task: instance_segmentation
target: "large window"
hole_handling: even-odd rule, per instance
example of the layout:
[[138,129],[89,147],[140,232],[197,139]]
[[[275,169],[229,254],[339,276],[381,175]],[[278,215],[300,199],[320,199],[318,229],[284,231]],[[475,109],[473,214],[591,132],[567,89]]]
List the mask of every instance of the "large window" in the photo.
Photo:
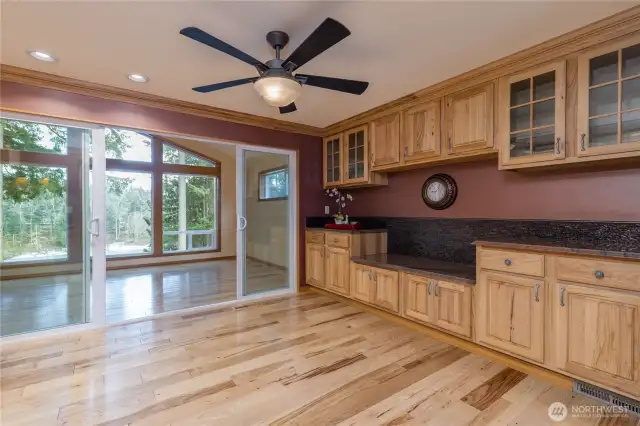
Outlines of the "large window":
[[288,198],[289,183],[288,174],[288,168],[286,166],[278,168],[259,172],[259,201],[274,200],[283,200]]
[[219,186],[217,177],[193,175],[171,174],[163,174],[162,202],[163,222],[163,251],[167,253],[183,251],[214,250],[218,248],[218,240],[217,207]]

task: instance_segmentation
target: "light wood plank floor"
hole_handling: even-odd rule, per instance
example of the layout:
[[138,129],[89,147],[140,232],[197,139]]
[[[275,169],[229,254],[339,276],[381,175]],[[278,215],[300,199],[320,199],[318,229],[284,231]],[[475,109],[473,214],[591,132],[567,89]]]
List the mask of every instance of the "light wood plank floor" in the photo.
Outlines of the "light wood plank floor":
[[[155,314],[219,303],[236,299],[236,260],[221,260],[178,265],[149,267],[107,271],[107,322],[115,322],[139,318]],[[10,335],[80,323],[84,322],[84,288],[81,275],[61,275],[57,276],[2,281],[0,288],[0,304],[1,314],[0,335]],[[286,270],[249,259],[247,263],[247,291],[252,293],[287,287],[288,281]]]
[[[34,341],[5,343],[0,346],[2,424],[14,426],[33,425],[194,425],[396,425],[552,425],[546,411],[551,402],[559,401],[569,405],[594,403],[488,360],[424,336],[349,305],[312,292],[298,295],[263,301],[257,304],[220,308],[133,323],[104,330]],[[564,425],[631,424],[631,420],[618,421],[570,418]]]

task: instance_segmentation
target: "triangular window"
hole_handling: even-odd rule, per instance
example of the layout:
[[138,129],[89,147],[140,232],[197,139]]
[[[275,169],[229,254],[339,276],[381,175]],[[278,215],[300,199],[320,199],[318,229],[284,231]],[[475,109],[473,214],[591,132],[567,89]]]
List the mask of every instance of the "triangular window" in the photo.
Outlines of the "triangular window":
[[173,164],[208,167],[217,167],[217,164],[213,161],[202,157],[195,154],[166,143],[163,143],[163,163],[168,164]]

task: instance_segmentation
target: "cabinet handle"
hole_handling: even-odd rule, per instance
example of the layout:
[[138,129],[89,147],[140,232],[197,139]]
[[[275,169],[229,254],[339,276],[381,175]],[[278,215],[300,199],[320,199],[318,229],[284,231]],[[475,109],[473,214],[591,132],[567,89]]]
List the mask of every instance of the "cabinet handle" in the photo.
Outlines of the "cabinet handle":
[[565,306],[564,297],[565,292],[565,288],[561,288],[560,291],[560,306],[564,307]]
[[404,156],[408,156],[408,147],[405,146],[404,151]]
[[603,271],[597,270],[594,273],[595,277],[599,279],[605,278],[604,277],[605,275]]
[[585,151],[586,150],[585,143],[585,139],[586,135],[587,134],[583,133],[581,135],[581,151]]
[[436,281],[434,287],[434,293],[437,298],[438,296],[438,281]]
[[536,284],[534,290],[534,297],[536,302],[539,302],[539,294],[540,284]]
[[451,154],[452,150],[452,139],[450,135],[448,138],[448,150]]
[[431,293],[432,282],[430,279],[428,282],[428,294],[430,297]]
[[556,142],[556,150],[557,154],[560,154],[560,142],[561,138],[559,137],[557,137]]
[[373,274],[373,278],[374,282],[377,282],[377,274],[375,271]]
[[507,258],[504,262],[506,266],[510,266],[512,263],[512,261],[511,260]]
[[372,280],[372,271],[370,270],[369,269],[368,274],[369,280]]

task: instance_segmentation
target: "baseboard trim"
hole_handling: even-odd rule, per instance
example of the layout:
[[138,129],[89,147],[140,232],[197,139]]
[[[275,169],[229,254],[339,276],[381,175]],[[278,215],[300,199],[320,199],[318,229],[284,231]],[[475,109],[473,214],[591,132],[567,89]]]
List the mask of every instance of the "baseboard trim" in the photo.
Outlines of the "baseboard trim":
[[198,259],[178,260],[162,262],[147,264],[137,264],[127,265],[111,266],[107,265],[107,271],[140,268],[146,268],[160,266],[165,266],[194,263],[205,262],[219,261],[226,260],[235,260],[237,256],[233,255],[234,256],[226,256],[211,258]]
[[532,376],[550,383],[560,388],[572,390],[572,379],[566,376],[544,368],[510,356],[463,339],[421,324],[416,323],[399,316],[389,313],[345,297],[316,287],[309,286],[303,291],[312,291],[341,301],[345,303],[359,308],[380,317],[428,336],[472,353],[500,363],[521,372]]

